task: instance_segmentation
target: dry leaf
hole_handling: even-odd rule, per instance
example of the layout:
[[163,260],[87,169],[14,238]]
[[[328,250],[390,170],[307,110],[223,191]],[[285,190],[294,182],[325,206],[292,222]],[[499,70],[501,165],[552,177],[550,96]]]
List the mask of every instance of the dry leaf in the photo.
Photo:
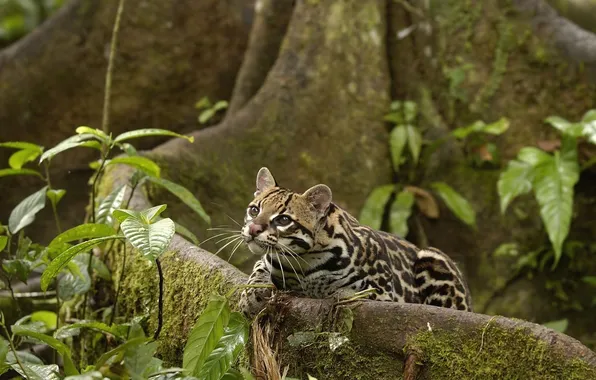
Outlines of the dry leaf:
[[438,204],[433,195],[429,192],[421,188],[413,186],[407,186],[403,189],[411,193],[415,196],[415,201],[418,208],[424,215],[430,218],[435,219],[439,217],[440,213]]

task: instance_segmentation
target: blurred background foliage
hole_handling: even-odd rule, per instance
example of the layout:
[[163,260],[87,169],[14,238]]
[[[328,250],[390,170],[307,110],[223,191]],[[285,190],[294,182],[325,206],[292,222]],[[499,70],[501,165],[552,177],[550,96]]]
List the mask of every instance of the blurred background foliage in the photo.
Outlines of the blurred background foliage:
[[0,47],[6,46],[30,32],[36,27],[42,23],[65,3],[65,0],[0,0]]

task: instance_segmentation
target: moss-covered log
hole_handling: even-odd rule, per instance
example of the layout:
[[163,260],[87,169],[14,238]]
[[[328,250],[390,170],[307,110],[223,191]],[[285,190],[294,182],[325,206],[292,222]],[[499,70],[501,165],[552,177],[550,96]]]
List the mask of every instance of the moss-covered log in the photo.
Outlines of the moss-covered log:
[[[406,352],[416,354],[421,379],[457,379],[487,376],[497,378],[586,379],[596,377],[596,354],[571,337],[532,323],[495,316],[489,316],[423,305],[368,301],[336,306],[334,300],[301,299],[278,293],[269,304],[265,316],[253,324],[254,334],[263,334],[266,342],[275,347],[275,353],[271,350],[246,353],[246,357],[255,357],[252,364],[258,369],[261,355],[274,355],[277,376],[283,368],[289,367],[289,374],[302,378],[308,373],[322,379],[401,379]],[[180,365],[184,346],[190,330],[212,294],[225,294],[246,281],[246,276],[228,263],[176,236],[162,262],[164,273],[164,321],[158,352],[168,365]],[[119,315],[127,319],[144,315],[149,317],[147,327],[150,332],[157,327],[157,270],[129,248],[127,266],[121,267],[122,248],[111,262],[115,280],[124,271],[118,307]],[[109,172],[114,186],[125,183],[131,171],[122,169]],[[150,206],[144,195],[136,191],[131,206],[140,209]],[[277,379],[274,372],[260,373],[263,379]],[[101,192],[106,193],[113,186],[105,185]]]

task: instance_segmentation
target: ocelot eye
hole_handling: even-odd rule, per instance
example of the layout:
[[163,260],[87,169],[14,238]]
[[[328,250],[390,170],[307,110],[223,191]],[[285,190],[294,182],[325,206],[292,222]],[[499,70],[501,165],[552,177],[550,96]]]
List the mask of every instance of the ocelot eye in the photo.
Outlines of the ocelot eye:
[[259,208],[256,206],[251,206],[248,208],[248,212],[249,216],[254,218],[255,217],[259,214]]
[[275,218],[275,223],[280,226],[285,226],[289,225],[292,221],[292,219],[286,215],[281,215]]

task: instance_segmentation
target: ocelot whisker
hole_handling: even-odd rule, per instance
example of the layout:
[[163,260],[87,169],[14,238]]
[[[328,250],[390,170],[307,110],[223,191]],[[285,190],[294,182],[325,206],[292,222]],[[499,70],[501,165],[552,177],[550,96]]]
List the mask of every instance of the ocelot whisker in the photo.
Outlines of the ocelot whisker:
[[214,243],[216,244],[216,245],[222,242],[227,240],[236,238],[240,236],[240,235],[235,234],[235,235],[222,238]]
[[[291,257],[292,256],[287,256],[282,254],[283,259],[284,258],[288,258],[287,263],[289,264],[293,271],[296,277],[296,279],[301,286],[304,291],[304,286],[299,275],[298,274],[290,259]],[[302,272],[302,273],[304,277],[304,272]],[[301,266],[300,269],[302,270]],[[283,251],[283,248],[282,249]]]
[[227,217],[238,226],[242,228],[243,226],[238,222],[230,216],[227,214],[225,213],[223,214]]
[[[234,239],[228,242],[219,249],[215,254],[216,255],[224,249],[229,245],[236,242],[236,240]],[[235,237],[238,239],[239,239],[243,238],[240,236]]]
[[285,248],[289,254],[297,259],[301,259],[307,266],[307,268],[311,266],[310,265],[305,259],[295,252],[288,246],[282,243],[278,242],[281,246]]
[[283,288],[286,289],[286,283],[285,278],[283,265],[279,257],[279,255],[276,251],[275,253],[277,257],[278,263],[279,263],[282,276],[282,278]]
[[236,244],[232,250],[232,251],[227,261],[230,262],[231,259],[234,254],[238,248],[242,245],[243,241],[243,239],[239,240],[237,244]]
[[224,233],[220,233],[208,238],[208,239],[203,240],[199,245],[199,246],[209,241],[225,235],[232,235],[232,233],[226,232]]

